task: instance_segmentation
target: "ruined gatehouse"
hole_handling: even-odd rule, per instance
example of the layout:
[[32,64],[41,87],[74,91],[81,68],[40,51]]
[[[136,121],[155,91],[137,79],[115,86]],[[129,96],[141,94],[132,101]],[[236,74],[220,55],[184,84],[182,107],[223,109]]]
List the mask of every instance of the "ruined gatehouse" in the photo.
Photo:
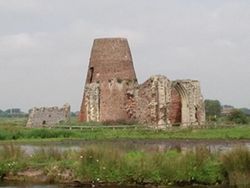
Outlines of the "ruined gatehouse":
[[28,127],[49,127],[54,126],[60,123],[66,123],[70,121],[70,106],[69,104],[65,104],[62,108],[56,107],[41,107],[39,108],[35,107],[30,111],[28,121],[26,125]]
[[121,38],[103,38],[95,40],[92,48],[85,87],[80,113],[80,121],[115,122],[137,122],[145,124],[170,126],[177,125],[185,126],[192,125],[202,125],[205,121],[205,115],[204,104],[199,81],[195,80],[179,80],[171,81],[166,76],[160,75],[153,76],[140,85],[137,81],[136,74],[134,68],[131,54],[127,39]]

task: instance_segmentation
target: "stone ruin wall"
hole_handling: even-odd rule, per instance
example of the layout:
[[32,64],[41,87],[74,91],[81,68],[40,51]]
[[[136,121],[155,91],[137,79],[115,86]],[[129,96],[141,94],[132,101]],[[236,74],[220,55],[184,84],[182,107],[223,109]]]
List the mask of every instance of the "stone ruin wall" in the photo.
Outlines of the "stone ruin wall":
[[32,109],[29,115],[27,124],[25,125],[28,127],[49,127],[53,126],[62,122],[64,122],[66,123],[70,121],[70,105],[66,104],[61,108],[55,107],[46,107],[36,108],[36,107]]
[[[100,88],[100,84],[96,83],[88,84],[85,89],[85,105],[88,113],[87,116],[87,121],[104,121],[102,120],[129,122],[138,122],[144,124],[166,125],[170,126],[177,122],[171,122],[171,117],[173,116],[172,111],[176,111],[181,117],[178,123],[184,126],[193,125],[201,125],[205,123],[205,115],[203,99],[201,94],[199,82],[192,80],[186,80],[170,81],[164,76],[156,75],[158,76],[153,76],[141,85],[131,82],[129,85],[127,81],[118,81],[114,79],[110,81],[108,86],[104,85],[103,89]],[[109,96],[107,99],[107,104],[105,100],[101,102],[100,100],[102,97],[100,90],[106,93],[105,96]],[[174,106],[179,103],[175,103],[176,100],[180,100],[181,108]],[[109,109],[106,111],[102,111],[101,105],[105,109]],[[110,101],[113,103],[110,107],[110,102]],[[116,113],[120,111],[123,113]],[[111,95],[106,95],[108,93]]]
[[138,85],[133,63],[131,53],[126,39],[118,38],[105,38],[95,40],[92,48],[85,87],[80,114],[80,121],[89,121],[112,122],[120,123],[131,122],[137,122],[147,124],[162,126],[171,126],[176,124],[184,126],[193,125],[200,125],[204,124],[205,120],[204,102],[201,93],[199,82],[194,80],[180,80],[172,81],[161,75],[153,76],[142,84]]
[[201,93],[201,90],[199,81],[195,80],[191,80],[187,79],[189,80],[179,80],[173,81],[173,87],[177,88],[180,91],[182,99],[182,123],[184,126],[193,125],[201,125],[205,123],[205,109],[204,104],[203,97]]
[[[145,124],[152,124],[160,126],[170,126],[174,124],[181,124],[182,126],[193,125],[201,125],[205,123],[205,114],[202,95],[201,96],[200,86],[198,81],[189,80],[185,80],[171,81],[164,76],[158,75],[157,76],[153,76],[148,80],[142,84],[133,89],[127,91],[127,100],[125,108],[127,112],[134,121]],[[170,118],[178,118],[179,121],[173,122]]]
[[129,114],[133,117],[134,121],[145,124],[152,124],[164,125],[169,123],[167,116],[168,112],[168,106],[170,99],[170,81],[164,76],[153,76],[142,84],[131,90],[127,91],[127,98],[126,109]]
[[84,104],[84,106],[86,110],[86,121],[94,121],[99,122],[100,120],[100,85],[97,83],[92,83],[85,86]]
[[121,122],[121,123],[130,119],[129,115],[125,109],[126,97],[125,93],[129,88],[133,88],[133,87],[138,84],[130,80],[123,80],[123,81],[116,79],[112,79],[107,82],[99,83],[91,83],[86,85],[85,90],[84,101],[83,105],[86,110],[83,112],[87,114],[85,116],[87,121],[91,121],[112,122]]

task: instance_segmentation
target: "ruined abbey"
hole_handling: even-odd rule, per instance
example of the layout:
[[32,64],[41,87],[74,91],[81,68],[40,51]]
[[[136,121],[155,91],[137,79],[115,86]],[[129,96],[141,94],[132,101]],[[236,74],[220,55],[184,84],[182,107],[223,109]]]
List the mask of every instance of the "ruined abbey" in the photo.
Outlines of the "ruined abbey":
[[87,75],[80,113],[80,121],[115,122],[135,122],[158,126],[171,126],[178,125],[182,126],[197,125],[202,125],[205,121],[204,101],[202,96],[199,81],[195,80],[179,80],[171,81],[166,76],[158,75],[150,77],[148,80],[141,84],[138,83],[133,65],[132,58],[127,39],[121,38],[104,38],[94,40]]

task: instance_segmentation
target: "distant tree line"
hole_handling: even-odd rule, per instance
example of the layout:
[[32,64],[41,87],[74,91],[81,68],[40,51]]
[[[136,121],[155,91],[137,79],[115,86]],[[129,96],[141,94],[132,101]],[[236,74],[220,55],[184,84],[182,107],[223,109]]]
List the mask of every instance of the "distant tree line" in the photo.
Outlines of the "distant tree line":
[[21,109],[17,108],[11,108],[13,109],[1,110],[0,108],[0,117],[23,117],[27,116],[27,113],[22,112]]
[[[4,110],[0,109],[0,117],[27,117],[28,115],[32,110],[31,108],[28,113],[22,112],[23,111],[19,108],[12,108],[10,109]],[[71,112],[71,117],[78,117],[79,113],[78,111],[76,112]]]
[[246,108],[240,108],[241,111],[247,115],[250,116],[250,109]]
[[215,122],[224,117],[224,120],[228,122],[228,123],[245,124],[249,123],[250,117],[250,109],[244,108],[237,109],[230,105],[224,105],[222,106],[219,100],[215,100],[207,99],[203,102],[205,102],[205,108],[207,121],[211,122]]

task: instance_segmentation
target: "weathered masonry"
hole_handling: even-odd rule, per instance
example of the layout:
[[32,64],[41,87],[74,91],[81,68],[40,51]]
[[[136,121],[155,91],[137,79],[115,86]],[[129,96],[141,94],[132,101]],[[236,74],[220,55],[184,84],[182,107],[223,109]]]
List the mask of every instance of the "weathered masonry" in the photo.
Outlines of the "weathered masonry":
[[67,123],[70,119],[70,105],[66,104],[61,108],[55,107],[47,107],[36,108],[36,107],[32,109],[29,115],[28,121],[26,125],[28,127],[50,127],[60,123],[63,122]]
[[153,76],[142,84],[138,84],[134,68],[131,54],[127,40],[123,38],[104,38],[95,40],[92,48],[85,87],[80,113],[80,121],[116,122],[137,122],[141,123],[167,126],[178,125],[184,126],[193,125],[202,125],[205,121],[205,114],[203,98],[201,92],[199,81],[195,80],[180,80],[170,81],[167,77],[160,75]]

